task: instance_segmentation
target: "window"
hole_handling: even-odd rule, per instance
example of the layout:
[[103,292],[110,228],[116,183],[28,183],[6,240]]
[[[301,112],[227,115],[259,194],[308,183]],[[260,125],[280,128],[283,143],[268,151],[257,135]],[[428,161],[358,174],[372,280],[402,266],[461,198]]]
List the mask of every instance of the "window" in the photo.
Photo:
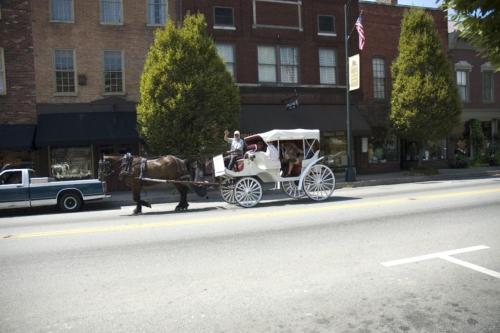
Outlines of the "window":
[[334,49],[319,48],[319,56],[320,78],[320,84],[336,84],[336,54]]
[[215,7],[214,10],[214,27],[217,28],[230,27],[234,27],[233,10],[233,8],[227,7]]
[[458,70],[456,71],[457,83],[458,91],[462,101],[466,103],[469,99],[468,82],[468,76],[469,72],[464,70]]
[[375,58],[372,60],[373,80],[373,86],[374,98],[385,99],[385,63],[384,59],[379,58]]
[[482,72],[482,96],[483,102],[492,102],[494,101],[493,94],[493,77],[494,72],[490,70],[486,70]]
[[318,18],[318,34],[321,35],[331,35],[336,36],[335,27],[335,21],[334,16],[323,15],[319,15]]
[[219,55],[222,59],[225,65],[226,69],[231,75],[234,79],[235,76],[234,69],[235,62],[234,57],[234,48],[232,45],[226,44],[216,44],[216,47]]
[[4,53],[3,48],[0,48],[0,95],[5,95],[6,93],[6,83],[5,70]]
[[124,91],[123,84],[123,56],[122,51],[104,51],[104,93],[121,93]]
[[85,179],[93,178],[92,165],[92,150],[88,147],[75,147],[71,148],[50,148],[50,175],[58,180]]
[[[263,46],[258,46],[258,67],[259,81],[264,82],[298,83],[298,49],[295,47],[285,47]],[[276,71],[279,66],[279,72]]]
[[167,14],[167,0],[148,0],[148,25],[157,25],[161,26],[165,25]]
[[260,82],[277,82],[276,67],[276,48],[272,46],[258,46],[258,78]]
[[74,54],[74,50],[68,49],[56,49],[54,52],[54,65],[55,75],[56,89],[56,93],[75,93],[75,77]]
[[122,0],[101,0],[101,24],[122,24]]
[[73,0],[50,0],[51,8],[50,14],[51,14],[50,20],[58,22],[74,22],[73,13]]
[[280,50],[280,65],[281,83],[298,83],[298,49],[294,47],[280,47],[279,52]]
[[368,150],[368,160],[370,164],[374,164],[385,163],[388,161],[398,161],[399,159],[397,139],[394,135],[389,137],[372,137],[369,139]]

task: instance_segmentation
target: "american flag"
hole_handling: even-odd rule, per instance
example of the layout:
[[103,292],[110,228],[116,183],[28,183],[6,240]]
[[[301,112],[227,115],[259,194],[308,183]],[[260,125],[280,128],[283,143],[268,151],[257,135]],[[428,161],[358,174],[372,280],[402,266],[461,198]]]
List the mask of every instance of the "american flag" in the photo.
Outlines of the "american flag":
[[359,50],[362,50],[364,46],[365,42],[364,27],[363,29],[362,18],[360,14],[355,24],[359,37]]

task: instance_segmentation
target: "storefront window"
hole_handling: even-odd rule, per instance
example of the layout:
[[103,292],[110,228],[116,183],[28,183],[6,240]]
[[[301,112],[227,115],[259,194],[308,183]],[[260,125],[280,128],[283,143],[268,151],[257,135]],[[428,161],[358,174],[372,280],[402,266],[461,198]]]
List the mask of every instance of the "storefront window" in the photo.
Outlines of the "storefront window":
[[321,141],[321,149],[322,153],[325,157],[325,163],[331,167],[342,167],[347,165],[347,145],[346,138],[344,132],[337,132],[333,133],[324,133],[323,137]]
[[371,137],[369,142],[368,149],[368,161],[372,164],[385,163],[388,161],[399,161],[397,141],[396,137],[393,137],[381,139]]
[[447,149],[446,140],[441,140],[433,142],[428,142],[428,143],[424,145],[422,152],[422,160],[424,161],[437,160],[441,160],[446,159],[447,155]]
[[85,179],[93,177],[92,168],[92,155],[90,147],[79,147],[77,148],[54,148],[50,150],[50,172],[52,176],[58,179]]

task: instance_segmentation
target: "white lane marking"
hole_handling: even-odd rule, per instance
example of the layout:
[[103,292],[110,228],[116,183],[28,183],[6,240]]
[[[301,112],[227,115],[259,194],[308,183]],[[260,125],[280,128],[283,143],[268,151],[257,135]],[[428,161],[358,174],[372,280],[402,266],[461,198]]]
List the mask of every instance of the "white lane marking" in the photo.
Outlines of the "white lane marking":
[[402,259],[391,261],[381,263],[382,265],[387,267],[416,262],[421,261],[438,258],[442,256],[449,256],[457,254],[475,251],[484,249],[488,249],[489,247],[484,245],[475,246],[459,249],[441,252],[434,253],[426,255],[413,257]]
[[490,270],[481,266],[476,265],[456,258],[448,256],[442,256],[440,258],[453,263],[466,267],[471,269],[491,276],[500,279],[500,273],[496,272],[497,271]]
[[450,256],[453,255],[485,249],[487,249],[490,247],[484,245],[476,246],[453,250],[429,254],[427,255],[419,256],[408,258],[385,262],[380,263],[384,266],[388,267],[416,262],[433,259],[442,259],[455,264],[471,269],[496,278],[500,279],[500,273],[456,258]]

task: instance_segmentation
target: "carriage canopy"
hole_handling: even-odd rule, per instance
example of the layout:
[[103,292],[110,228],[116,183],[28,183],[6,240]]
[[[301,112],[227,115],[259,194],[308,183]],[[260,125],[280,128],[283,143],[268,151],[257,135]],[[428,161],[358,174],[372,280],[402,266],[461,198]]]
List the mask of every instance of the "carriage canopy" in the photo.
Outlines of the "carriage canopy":
[[[261,133],[254,136],[260,136],[266,143],[273,141],[282,140],[301,140],[306,139],[310,140],[312,139],[319,140],[320,136],[320,131],[316,129],[291,129],[283,130],[279,129],[275,129],[270,131]],[[253,136],[245,138],[248,139]]]

